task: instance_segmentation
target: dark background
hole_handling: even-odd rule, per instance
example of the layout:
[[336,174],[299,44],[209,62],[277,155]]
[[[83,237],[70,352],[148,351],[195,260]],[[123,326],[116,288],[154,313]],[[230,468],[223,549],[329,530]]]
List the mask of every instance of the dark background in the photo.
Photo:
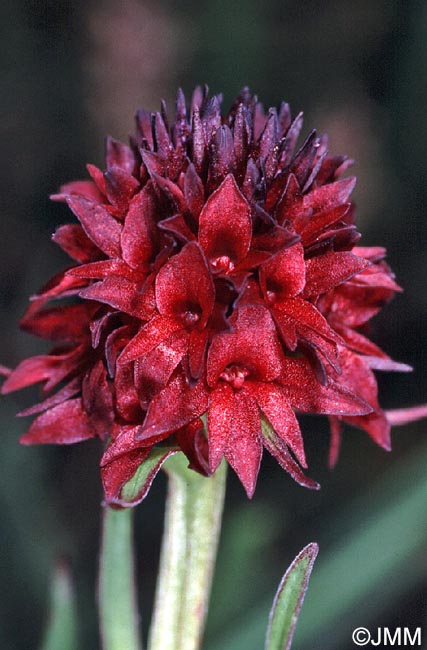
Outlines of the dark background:
[[[56,226],[71,219],[64,206],[49,203],[48,196],[64,181],[85,177],[85,162],[102,165],[104,134],[124,139],[133,128],[133,116],[138,105],[157,110],[161,96],[171,104],[178,84],[189,93],[195,84],[207,82],[213,92],[224,92],[226,106],[246,83],[269,106],[286,99],[295,112],[305,109],[305,134],[314,127],[329,133],[331,150],[355,157],[358,183],[355,193],[364,245],[387,245],[391,265],[405,291],[376,318],[374,339],[396,359],[415,366],[414,374],[380,376],[382,405],[393,408],[426,402],[425,341],[427,309],[426,205],[427,3],[407,0],[265,0],[160,1],[114,0],[35,2],[1,0],[0,43],[2,72],[1,113],[1,245],[0,268],[2,343],[1,360],[6,366],[45,349],[42,343],[17,331],[17,323],[29,296],[68,261],[48,238]],[[282,573],[299,550],[310,541],[320,542],[320,552],[293,645],[297,650],[352,650],[352,629],[405,626],[413,631],[425,621],[426,519],[424,422],[394,429],[392,455],[376,447],[364,432],[347,430],[339,463],[332,474],[326,468],[328,437],[325,419],[307,417],[303,422],[311,476],[323,484],[319,494],[299,487],[266,455],[253,501],[249,503],[235,477],[230,475],[224,526],[205,644],[207,650],[257,650],[262,647],[269,606]],[[0,578],[3,603],[0,614],[0,647],[15,650],[38,648],[47,612],[49,575],[58,555],[69,557],[76,587],[81,639],[79,649],[95,650],[98,646],[94,589],[96,570],[101,492],[97,465],[100,449],[95,442],[67,448],[23,448],[16,443],[26,424],[13,413],[31,403],[31,390],[3,399],[0,486],[1,532]],[[166,479],[159,475],[146,501],[137,510],[137,545],[143,624],[147,627],[157,565]]]

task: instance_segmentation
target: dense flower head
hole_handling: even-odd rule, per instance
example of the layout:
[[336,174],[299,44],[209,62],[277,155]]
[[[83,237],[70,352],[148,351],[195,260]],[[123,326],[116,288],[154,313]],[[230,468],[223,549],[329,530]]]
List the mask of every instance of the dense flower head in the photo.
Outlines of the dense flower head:
[[[329,155],[327,138],[312,131],[300,147],[296,146],[302,127],[302,113],[293,118],[286,103],[265,113],[257,98],[244,88],[226,115],[221,115],[221,98],[197,87],[188,106],[180,90],[172,120],[163,102],[160,112],[137,111],[135,136],[128,146],[108,137],[106,144],[106,171],[88,164],[90,179],[65,184],[52,199],[66,202],[78,221],[58,228],[52,239],[73,259],[73,265],[57,275],[33,299],[20,325],[27,331],[56,343],[52,352],[25,360],[5,379],[3,394],[40,382],[45,400],[20,414],[37,416],[22,439],[22,443],[72,443],[96,437],[108,442],[100,466],[107,502],[124,506],[141,501],[161,463],[178,449],[186,454],[192,469],[209,476],[225,457],[238,475],[249,496],[253,495],[264,446],[297,482],[313,489],[319,486],[302,472],[307,465],[297,412],[329,415],[331,426],[330,464],[337,460],[342,422],[364,429],[379,446],[390,449],[390,425],[378,402],[374,370],[409,370],[395,362],[365,336],[366,324],[399,289],[385,260],[384,248],[359,246],[354,207],[350,200],[355,178],[340,178],[353,162],[344,156]],[[130,498],[128,486],[143,467],[144,479]],[[60,299],[59,307],[47,305]]]

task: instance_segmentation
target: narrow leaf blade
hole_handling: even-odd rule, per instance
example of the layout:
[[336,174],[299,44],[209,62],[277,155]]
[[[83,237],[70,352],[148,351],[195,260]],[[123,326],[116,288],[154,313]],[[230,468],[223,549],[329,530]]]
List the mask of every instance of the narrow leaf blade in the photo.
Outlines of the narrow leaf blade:
[[270,613],[266,639],[265,650],[290,650],[293,636],[298,618],[303,602],[311,573],[318,551],[318,544],[310,543],[299,553],[287,570],[280,583]]
[[78,646],[77,633],[77,620],[74,599],[74,593],[71,578],[68,567],[64,562],[58,562],[53,575],[51,587],[51,598],[50,611],[48,624],[46,628],[41,646],[41,650],[56,650],[60,648],[63,650],[77,650]]

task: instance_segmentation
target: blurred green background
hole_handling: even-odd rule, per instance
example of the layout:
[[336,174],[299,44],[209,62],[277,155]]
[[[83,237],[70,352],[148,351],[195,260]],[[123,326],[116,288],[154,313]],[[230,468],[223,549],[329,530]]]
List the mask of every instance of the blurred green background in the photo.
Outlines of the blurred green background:
[[[295,112],[305,109],[305,134],[313,127],[329,133],[331,150],[355,157],[359,182],[355,193],[364,245],[387,245],[391,264],[405,290],[376,320],[372,337],[396,359],[415,366],[414,374],[380,376],[382,404],[391,408],[426,402],[427,259],[426,250],[427,160],[427,3],[414,0],[268,0],[160,1],[150,0],[22,1],[2,0],[0,7],[2,174],[2,201],[0,274],[2,339],[1,361],[8,366],[46,347],[17,330],[17,322],[30,295],[68,261],[49,239],[50,232],[71,217],[62,205],[48,203],[48,197],[62,182],[85,176],[85,162],[102,165],[104,134],[126,139],[137,106],[157,109],[161,96],[171,104],[178,84],[189,93],[195,84],[207,82],[213,92],[224,92],[226,106],[246,83],[270,106],[285,98]],[[297,552],[310,541],[319,541],[320,550],[294,642],[295,650],[352,650],[351,631],[356,627],[408,627],[413,631],[425,622],[426,517],[425,422],[394,429],[392,455],[378,449],[364,433],[347,429],[339,464],[332,473],[326,467],[328,436],[325,419],[306,417],[303,422],[311,476],[323,485],[319,494],[301,489],[266,455],[254,499],[249,503],[236,479],[230,475],[223,533],[204,650],[257,650],[262,648],[268,610],[281,575]],[[101,492],[97,466],[100,449],[94,442],[67,448],[22,448],[16,442],[26,423],[13,417],[36,396],[30,391],[2,400],[1,474],[0,647],[15,650],[38,649],[47,615],[50,573],[58,556],[69,558],[75,584],[80,631],[79,650],[97,650],[95,587]],[[157,566],[165,489],[165,478],[159,475],[146,501],[137,510],[137,547],[143,627],[147,628]]]

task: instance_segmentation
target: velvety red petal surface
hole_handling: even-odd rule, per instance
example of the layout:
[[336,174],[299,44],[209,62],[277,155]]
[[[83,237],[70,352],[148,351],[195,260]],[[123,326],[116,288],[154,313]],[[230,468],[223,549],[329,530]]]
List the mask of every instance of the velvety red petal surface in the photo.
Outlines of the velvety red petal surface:
[[142,429],[137,433],[137,440],[147,440],[165,437],[170,433],[186,425],[192,420],[206,412],[208,404],[208,395],[202,381],[193,386],[188,385],[183,375],[179,374],[151,401]]
[[304,289],[306,278],[306,272],[304,258],[304,250],[301,244],[298,243],[279,252],[269,261],[262,265],[260,272],[260,285],[265,298],[270,302],[276,301],[284,298],[288,298],[296,296]]
[[91,419],[84,409],[81,400],[77,398],[66,401],[46,411],[36,418],[30,427],[27,433],[21,437],[20,442],[27,445],[36,444],[71,444],[85,440],[94,437],[96,433],[92,426]]
[[243,485],[249,498],[253,497],[260,465],[262,454],[261,432],[259,412],[255,400],[244,391],[234,393],[232,415],[225,453],[226,458],[235,471]]
[[219,259],[225,257],[235,264],[245,257],[249,249],[252,232],[252,226],[247,202],[241,193],[233,176],[229,174],[218,189],[210,196],[199,216],[199,242],[207,257],[216,269]]
[[270,423],[277,434],[293,452],[299,462],[303,467],[307,467],[302,436],[298,422],[289,402],[283,390],[276,384],[266,384],[259,382],[254,383],[248,382],[247,388],[256,400],[260,408]]
[[191,242],[184,247],[180,253],[176,255],[160,269],[156,279],[155,290],[157,307],[161,315],[168,317],[174,317],[182,321],[184,326],[192,326],[203,327],[211,314],[214,302],[214,284],[207,267],[206,261],[197,243]]
[[68,197],[67,202],[69,206],[79,220],[84,230],[91,241],[103,252],[107,255],[113,257],[120,257],[120,237],[122,228],[118,222],[109,214],[105,208],[82,197]]

